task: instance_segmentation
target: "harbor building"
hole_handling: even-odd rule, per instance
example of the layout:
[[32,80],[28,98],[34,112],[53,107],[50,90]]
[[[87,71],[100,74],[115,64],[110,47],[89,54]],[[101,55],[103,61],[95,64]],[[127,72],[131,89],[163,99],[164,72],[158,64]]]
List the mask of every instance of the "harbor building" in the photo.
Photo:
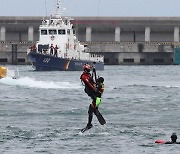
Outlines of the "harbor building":
[[[73,23],[75,32],[79,40],[84,44],[88,45],[89,51],[98,54],[104,55],[104,60],[105,64],[115,65],[122,64],[128,65],[132,64],[141,64],[145,65],[154,64],[173,64],[174,58],[174,49],[180,46],[180,38],[179,34],[180,30],[179,28],[180,24],[180,17],[72,17],[73,19],[71,22]],[[0,64],[28,64],[27,55],[27,49],[33,44],[35,44],[39,37],[39,26],[45,17],[8,17],[0,16]]]

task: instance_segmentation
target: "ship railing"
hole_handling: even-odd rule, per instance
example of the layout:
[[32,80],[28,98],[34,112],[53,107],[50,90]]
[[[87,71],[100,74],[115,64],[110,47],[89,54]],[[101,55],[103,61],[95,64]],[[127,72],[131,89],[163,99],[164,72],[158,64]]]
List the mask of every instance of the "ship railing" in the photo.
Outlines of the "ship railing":
[[84,60],[88,60],[98,62],[103,62],[104,60],[104,56],[96,54],[84,53],[79,55],[79,59]]

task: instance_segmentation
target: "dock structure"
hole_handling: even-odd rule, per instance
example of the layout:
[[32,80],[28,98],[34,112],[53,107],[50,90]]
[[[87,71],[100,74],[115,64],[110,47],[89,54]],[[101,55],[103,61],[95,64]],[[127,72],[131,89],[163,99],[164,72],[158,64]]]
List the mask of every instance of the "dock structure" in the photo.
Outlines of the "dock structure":
[[[174,56],[174,48],[180,47],[180,35],[179,37],[180,29],[179,30],[180,22],[180,17],[71,17],[73,18],[72,22],[74,26],[75,31],[78,38],[81,42],[88,45],[90,49],[89,51],[98,54],[103,54],[105,64],[115,65],[118,64],[141,64],[145,65],[154,64],[173,64]],[[12,17],[8,17],[0,16],[0,64],[27,64],[28,62],[26,53],[28,48],[38,40],[39,34],[38,28],[44,18],[45,21],[46,17]]]

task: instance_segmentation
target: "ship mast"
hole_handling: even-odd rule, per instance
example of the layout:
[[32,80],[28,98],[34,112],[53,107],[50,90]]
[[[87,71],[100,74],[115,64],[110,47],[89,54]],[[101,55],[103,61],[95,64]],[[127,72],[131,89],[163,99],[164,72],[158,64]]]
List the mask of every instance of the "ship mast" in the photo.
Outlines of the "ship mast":
[[61,0],[57,0],[56,9],[55,17],[57,18],[61,18]]

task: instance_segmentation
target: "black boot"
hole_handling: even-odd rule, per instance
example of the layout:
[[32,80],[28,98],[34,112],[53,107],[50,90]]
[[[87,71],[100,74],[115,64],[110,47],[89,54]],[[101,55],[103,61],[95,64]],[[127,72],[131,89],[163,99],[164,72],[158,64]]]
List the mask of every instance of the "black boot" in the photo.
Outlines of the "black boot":
[[81,130],[82,134],[83,133],[93,127],[93,125],[88,123],[86,127],[82,129]]
[[87,128],[89,129],[93,127],[93,125],[88,123],[86,127]]

